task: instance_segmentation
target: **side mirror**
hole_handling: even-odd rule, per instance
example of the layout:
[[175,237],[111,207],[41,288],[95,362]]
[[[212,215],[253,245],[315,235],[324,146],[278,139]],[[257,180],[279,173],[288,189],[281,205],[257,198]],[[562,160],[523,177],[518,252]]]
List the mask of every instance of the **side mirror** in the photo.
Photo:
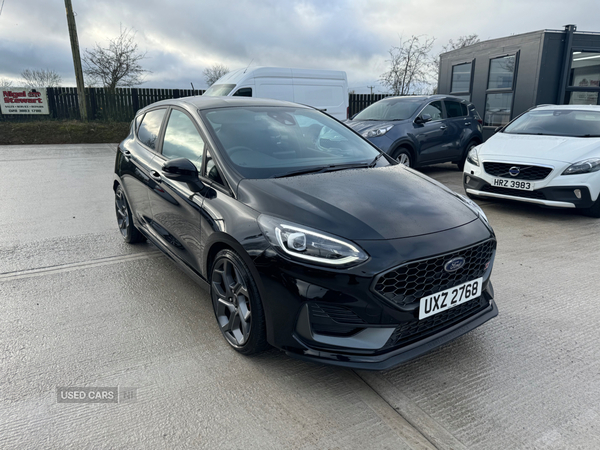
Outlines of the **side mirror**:
[[183,158],[177,158],[166,162],[162,167],[162,171],[167,178],[177,181],[189,183],[198,181],[198,171],[196,167],[189,159]]
[[189,188],[193,192],[198,192],[202,193],[207,187],[202,183],[198,177],[198,171],[196,167],[189,159],[183,158],[177,158],[166,162],[162,167],[162,171],[165,177],[172,180],[180,182],[187,183]]
[[428,114],[424,113],[415,120],[415,122],[421,124],[426,123],[432,120],[432,118],[430,114]]

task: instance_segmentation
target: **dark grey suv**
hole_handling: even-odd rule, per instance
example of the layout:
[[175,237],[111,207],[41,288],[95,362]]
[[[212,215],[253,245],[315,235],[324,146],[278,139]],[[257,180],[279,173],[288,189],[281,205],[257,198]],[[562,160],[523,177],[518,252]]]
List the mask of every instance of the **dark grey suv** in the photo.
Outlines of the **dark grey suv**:
[[442,95],[423,96],[389,97],[370,105],[345,123],[379,148],[407,166],[413,167],[444,162],[453,162],[462,170],[467,153],[474,147],[482,142],[482,120],[473,104],[457,97]]

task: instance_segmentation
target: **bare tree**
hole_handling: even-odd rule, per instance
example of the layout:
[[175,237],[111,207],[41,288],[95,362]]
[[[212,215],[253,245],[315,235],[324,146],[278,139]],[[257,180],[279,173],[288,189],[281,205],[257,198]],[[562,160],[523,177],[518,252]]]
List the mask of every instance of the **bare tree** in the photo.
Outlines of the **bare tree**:
[[213,66],[206,68],[203,72],[204,76],[209,87],[213,85],[217,80],[229,72],[229,68],[224,65],[220,64],[213,64]]
[[0,89],[3,88],[10,88],[13,86],[13,82],[11,80],[4,78],[0,78]]
[[111,91],[120,86],[135,86],[144,83],[144,74],[150,72],[142,68],[140,61],[146,58],[146,54],[139,51],[138,46],[135,42],[135,31],[121,28],[119,36],[113,39],[109,39],[109,47],[102,47],[98,44],[91,50],[86,49],[83,57],[84,67],[84,72],[87,78],[87,84],[91,86],[100,83]]
[[21,72],[23,79],[24,86],[28,88],[60,87],[62,81],[62,77],[58,73],[51,69],[26,69]]
[[439,78],[439,73],[441,61],[441,54],[454,50],[466,47],[474,44],[480,42],[480,40],[477,34],[472,34],[470,35],[461,36],[455,41],[452,39],[449,40],[448,44],[442,47],[442,51],[437,55],[434,58],[432,65],[433,69],[432,76],[435,79],[436,85]]
[[389,70],[380,76],[380,83],[389,89],[393,95],[408,95],[418,93],[430,90],[431,82],[428,77],[431,72],[431,59],[429,55],[434,43],[435,38],[426,36],[413,36],[411,38],[400,42],[400,46],[394,46],[389,50],[390,58],[389,62],[390,66]]
[[456,42],[451,39],[449,40],[448,44],[442,47],[443,50],[442,53],[448,52],[457,49],[472,45],[476,43],[481,42],[477,34],[472,34],[470,35],[460,36],[456,41]]

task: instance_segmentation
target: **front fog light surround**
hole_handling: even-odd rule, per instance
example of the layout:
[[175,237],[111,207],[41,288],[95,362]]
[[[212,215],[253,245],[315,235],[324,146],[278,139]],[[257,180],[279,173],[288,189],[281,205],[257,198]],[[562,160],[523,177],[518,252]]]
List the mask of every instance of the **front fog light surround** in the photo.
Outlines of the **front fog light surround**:
[[390,126],[381,127],[374,129],[369,130],[363,133],[362,134],[363,137],[368,138],[376,137],[384,135],[390,130],[393,128],[393,125],[388,125]]
[[276,248],[293,258],[322,265],[335,266],[345,266],[358,264],[367,260],[368,256],[364,251],[354,244],[341,238],[336,237],[324,232],[266,215],[261,215],[258,219],[259,225],[268,241]]

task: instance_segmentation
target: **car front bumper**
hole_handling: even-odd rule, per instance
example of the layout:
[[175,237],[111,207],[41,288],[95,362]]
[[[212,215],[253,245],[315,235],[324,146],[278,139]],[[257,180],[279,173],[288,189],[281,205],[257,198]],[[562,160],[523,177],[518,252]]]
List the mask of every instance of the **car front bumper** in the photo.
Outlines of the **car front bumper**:
[[[537,189],[534,191],[525,191],[492,186],[489,181],[466,172],[463,177],[463,183],[466,193],[479,197],[483,197],[501,199],[530,203],[553,208],[589,208],[594,204],[588,186],[582,185],[574,185],[548,186]],[[576,189],[580,194],[580,198],[575,194]]]
[[[273,249],[268,250],[254,260],[263,288],[261,293],[267,322],[267,338],[270,344],[297,358],[356,368],[380,370],[388,368],[418,356],[471,330],[497,315],[490,278],[495,254],[495,239],[492,231],[478,219],[466,225],[434,234],[387,241],[366,241],[356,242],[372,256],[369,261],[347,270],[311,267],[285,258]],[[396,297],[383,291],[383,278],[405,266],[433,260],[446,261],[460,252],[469,252],[479,268],[477,273],[470,268],[456,278],[444,279],[444,288],[427,291],[433,293],[482,277],[482,292],[480,296],[419,321],[419,300],[426,295],[417,288],[412,296]],[[413,283],[415,279],[437,278],[439,273],[428,272],[427,277],[407,275],[412,278],[397,281],[398,287]],[[475,248],[487,246],[485,252],[475,253]]]

